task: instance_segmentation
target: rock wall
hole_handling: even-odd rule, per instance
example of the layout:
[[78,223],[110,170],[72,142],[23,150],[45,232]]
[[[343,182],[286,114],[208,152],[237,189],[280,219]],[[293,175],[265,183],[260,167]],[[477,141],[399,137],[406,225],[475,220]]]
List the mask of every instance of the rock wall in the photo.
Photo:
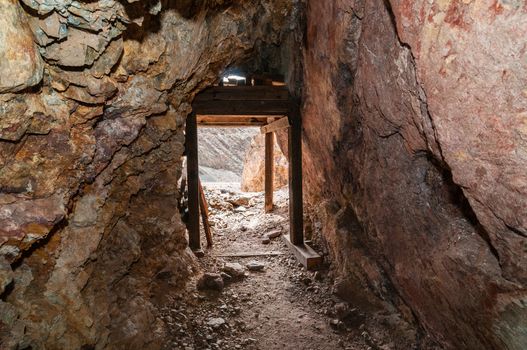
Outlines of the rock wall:
[[267,46],[278,46],[282,34],[292,29],[289,24],[294,4],[283,0],[207,1],[123,1],[105,0],[84,2],[41,0],[6,0],[0,6],[0,346],[4,349],[32,348],[37,349],[157,349],[163,346],[164,325],[157,316],[158,307],[184,284],[193,267],[191,255],[187,253],[185,230],[177,211],[178,193],[177,182],[181,172],[181,159],[184,149],[184,120],[190,109],[189,102],[198,90],[213,83],[225,67],[245,60]]
[[240,182],[244,166],[244,160],[247,150],[250,146],[253,139],[260,131],[256,128],[218,128],[214,127],[204,128],[199,127],[198,131],[199,165],[200,178],[202,182]]
[[307,5],[307,30],[304,49],[305,87],[303,108],[305,185],[313,222],[321,222],[323,238],[327,241],[339,280],[335,289],[358,305],[395,307],[448,349],[524,349],[527,345],[527,268],[527,227],[526,58],[524,40],[527,29],[527,8],[522,1],[490,1],[308,0]]
[[[262,134],[258,134],[253,139],[248,150],[246,151],[242,176],[241,181],[241,190],[245,192],[263,192],[265,189],[265,136]],[[273,185],[275,190],[288,186],[288,161],[282,152],[275,135],[274,152]]]

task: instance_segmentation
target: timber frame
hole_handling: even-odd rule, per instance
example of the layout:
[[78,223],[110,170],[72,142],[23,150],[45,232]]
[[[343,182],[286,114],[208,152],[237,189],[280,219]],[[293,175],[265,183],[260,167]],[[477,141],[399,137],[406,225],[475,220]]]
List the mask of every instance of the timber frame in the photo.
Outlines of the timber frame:
[[285,240],[292,249],[294,254],[305,267],[309,269],[317,268],[322,263],[322,258],[304,243],[303,220],[302,162],[301,136],[302,126],[298,103],[292,99],[286,86],[215,86],[207,89],[197,95],[192,104],[192,113],[187,117],[186,130],[186,143],[189,219],[187,225],[189,233],[189,247],[196,252],[201,252],[199,217],[200,201],[199,184],[198,149],[197,133],[198,126],[215,127],[243,127],[258,126],[265,137],[265,212],[273,211],[273,177],[274,133],[279,130],[288,128],[289,178],[289,198],[290,236]]

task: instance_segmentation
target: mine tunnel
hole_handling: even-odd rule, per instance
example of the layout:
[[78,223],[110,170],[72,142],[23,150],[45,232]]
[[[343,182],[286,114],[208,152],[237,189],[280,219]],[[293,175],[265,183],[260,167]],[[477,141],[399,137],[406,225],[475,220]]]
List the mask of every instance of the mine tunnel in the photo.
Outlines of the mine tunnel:
[[527,51],[527,8],[522,1],[278,0],[80,0],[1,0],[0,5],[0,349],[218,349],[527,350]]

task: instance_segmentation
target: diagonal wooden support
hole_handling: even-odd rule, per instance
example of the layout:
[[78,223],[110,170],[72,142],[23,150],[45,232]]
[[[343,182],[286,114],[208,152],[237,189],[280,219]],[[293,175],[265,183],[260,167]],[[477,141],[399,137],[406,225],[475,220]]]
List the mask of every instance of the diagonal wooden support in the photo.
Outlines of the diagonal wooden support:
[[264,134],[268,133],[275,132],[282,129],[287,128],[290,126],[289,119],[288,117],[283,117],[266,125],[261,127],[260,129],[262,134]]
[[213,243],[212,238],[212,233],[208,218],[209,216],[208,203],[207,203],[203,188],[200,179],[198,179],[200,199],[199,202],[201,216],[204,229],[206,235],[207,245],[208,247],[212,247]]

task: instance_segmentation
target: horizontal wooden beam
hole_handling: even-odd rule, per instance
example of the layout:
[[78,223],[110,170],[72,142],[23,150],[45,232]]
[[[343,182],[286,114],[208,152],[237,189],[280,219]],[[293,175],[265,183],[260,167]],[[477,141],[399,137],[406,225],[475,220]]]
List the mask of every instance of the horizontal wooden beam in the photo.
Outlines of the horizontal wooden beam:
[[267,123],[269,121],[269,117],[274,119],[279,118],[279,116],[273,115],[241,115],[237,114],[231,115],[227,114],[223,115],[216,115],[218,114],[210,115],[202,114],[197,116],[197,121],[208,119],[212,119],[219,120],[217,119],[226,120],[238,120],[242,119],[257,120],[263,121]]
[[193,111],[198,115],[277,115],[286,115],[289,111],[289,106],[290,104],[288,100],[247,100],[233,101],[211,100],[209,101],[194,101],[193,105]]
[[275,101],[285,101],[289,100],[289,92],[287,87],[281,86],[215,86],[207,89],[196,95],[194,102],[215,101]]
[[215,128],[231,128],[250,127],[260,127],[266,124],[262,123],[258,122],[260,123],[198,123],[198,127]]
[[197,119],[198,126],[207,126],[230,127],[246,126],[259,127],[267,124],[268,117],[252,116],[223,116],[207,115],[205,116],[198,116]]
[[261,127],[261,133],[264,134],[278,131],[279,130],[286,128],[290,126],[289,120],[286,116],[282,118],[277,120],[267,125]]
[[309,245],[305,244],[296,245],[291,242],[290,236],[286,234],[282,236],[283,240],[293,253],[299,262],[308,270],[316,270],[321,268],[323,261],[323,257],[313,250]]

